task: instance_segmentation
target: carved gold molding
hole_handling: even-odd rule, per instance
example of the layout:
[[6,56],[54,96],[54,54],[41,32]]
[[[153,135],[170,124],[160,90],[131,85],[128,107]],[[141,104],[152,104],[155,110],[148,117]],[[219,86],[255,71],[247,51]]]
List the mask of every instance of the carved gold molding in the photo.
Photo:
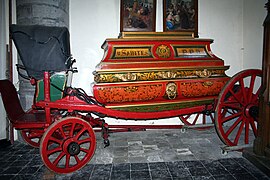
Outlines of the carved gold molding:
[[128,73],[126,74],[116,74],[115,76],[125,82],[128,81],[133,81],[137,80],[137,74],[133,73]]
[[96,73],[94,74],[95,82],[98,83],[109,83],[122,82],[143,81],[167,80],[183,79],[194,78],[199,78],[220,77],[226,77],[225,72],[226,69],[210,69],[194,70],[190,69],[192,70],[169,70],[157,71],[137,72],[129,72],[109,73]]
[[201,71],[196,71],[196,75],[201,78],[207,78],[211,76],[212,74],[212,72],[206,69],[205,69]]

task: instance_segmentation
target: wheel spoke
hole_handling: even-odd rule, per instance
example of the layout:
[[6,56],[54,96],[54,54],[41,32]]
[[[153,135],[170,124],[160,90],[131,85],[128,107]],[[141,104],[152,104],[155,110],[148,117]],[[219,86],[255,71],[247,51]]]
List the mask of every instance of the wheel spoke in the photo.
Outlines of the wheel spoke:
[[63,139],[67,138],[66,137],[66,135],[63,129],[63,127],[59,127],[60,132],[62,135]]
[[57,166],[59,162],[65,155],[66,154],[62,151],[54,161],[53,163],[56,167]]
[[88,129],[84,127],[77,133],[79,134],[76,134],[75,139],[78,140],[80,138],[78,137],[82,137],[80,136]]
[[224,118],[227,113],[228,113],[228,109],[224,107],[221,109],[221,114],[220,112],[221,118]]
[[232,103],[234,104],[230,103],[226,102],[227,103],[224,103],[221,105],[228,108],[240,110],[241,108],[239,105],[239,103]]
[[210,113],[210,117],[212,121],[213,124],[214,122],[214,115],[213,117],[212,113]]
[[48,150],[47,153],[48,156],[57,152],[62,151],[62,148],[60,147],[58,147],[51,150]]
[[189,115],[185,115],[181,116],[182,119],[186,121],[188,120],[191,115],[190,113]]
[[186,121],[189,117],[190,119],[191,114],[190,114],[186,116]]
[[71,157],[70,154],[67,153],[66,156],[66,163],[65,168],[69,168],[70,158]]
[[247,97],[245,89],[245,87],[244,82],[242,77],[239,81],[241,89],[242,94],[244,101],[244,103],[247,103]]
[[72,137],[73,137],[73,135],[76,123],[74,123],[76,122],[72,123],[72,126],[70,130],[69,136]]
[[237,126],[241,121],[242,120],[242,116],[241,118],[238,118],[228,130],[225,134],[226,136],[227,138]]
[[[214,112],[209,112],[209,114],[207,114],[204,112],[196,112],[196,113],[184,115],[180,115],[179,118],[186,126],[195,126],[197,124],[208,125],[210,126],[204,126],[201,127],[199,126],[194,129],[200,130],[203,130],[214,127],[212,125],[214,122],[214,118],[212,114]],[[211,122],[207,122],[207,117],[208,115],[211,120]]]
[[261,86],[260,86],[255,94],[255,95],[252,96],[252,98],[251,102],[258,102],[258,96],[261,91]]
[[206,124],[206,115],[204,113],[203,115],[202,119],[203,117],[202,122],[204,124]]
[[254,86],[256,76],[254,73],[251,77],[251,78],[249,86],[248,101],[249,103],[251,99],[252,98]]
[[58,139],[56,139],[56,138],[51,136],[50,138],[49,136],[49,141],[52,141],[60,145],[61,143],[62,145],[62,141]]
[[193,125],[195,125],[197,122],[200,115],[200,113],[197,113],[195,118],[192,124]]
[[225,118],[220,121],[222,121],[222,125],[223,124],[228,121],[235,118],[240,116],[242,113],[243,112],[238,112],[238,113],[225,117],[223,117]]
[[87,155],[89,150],[81,147],[80,150],[81,151],[85,152]]
[[79,140],[76,142],[80,145],[86,143],[91,143],[92,142],[92,138],[90,137],[85,139]]
[[245,120],[245,144],[248,144],[249,142],[249,122],[246,118]]
[[243,120],[237,132],[236,139],[235,137],[234,144],[238,144],[239,139],[244,126],[244,122]]
[[238,111],[231,109],[226,108],[226,111],[222,114],[223,116],[221,117],[225,117],[226,113],[231,114],[229,115],[233,115],[237,113]]
[[253,118],[252,117],[249,121],[250,124],[252,128],[254,135],[257,136],[257,129]]
[[243,101],[242,103],[241,98],[240,100],[238,96],[237,98],[237,95],[230,89],[229,91],[238,103],[239,103],[243,106],[244,106]]
[[82,161],[77,157],[79,156],[76,155],[74,156],[77,163],[78,164]]

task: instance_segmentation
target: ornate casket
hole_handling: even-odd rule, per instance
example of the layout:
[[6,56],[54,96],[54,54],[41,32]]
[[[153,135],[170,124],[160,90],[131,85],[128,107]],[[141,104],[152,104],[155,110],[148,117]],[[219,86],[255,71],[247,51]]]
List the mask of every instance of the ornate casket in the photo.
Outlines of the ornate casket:
[[230,67],[224,65],[224,61],[213,54],[210,47],[214,40],[208,39],[198,39],[173,33],[148,33],[131,35],[127,33],[123,36],[116,39],[106,39],[102,47],[104,50],[104,57],[98,65],[93,73],[95,82],[93,88],[93,93],[97,101],[109,108],[125,111],[142,112],[149,112],[169,110],[192,107],[204,104],[212,104],[229,78],[224,72]]

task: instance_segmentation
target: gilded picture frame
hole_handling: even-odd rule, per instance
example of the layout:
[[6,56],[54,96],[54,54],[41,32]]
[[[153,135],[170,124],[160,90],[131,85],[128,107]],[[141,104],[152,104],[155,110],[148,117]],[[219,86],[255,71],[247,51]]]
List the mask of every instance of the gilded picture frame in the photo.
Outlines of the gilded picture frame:
[[156,20],[156,0],[121,0],[120,11],[120,32],[155,32]]
[[194,37],[198,37],[198,0],[163,0],[163,31],[166,32],[192,32],[194,33]]

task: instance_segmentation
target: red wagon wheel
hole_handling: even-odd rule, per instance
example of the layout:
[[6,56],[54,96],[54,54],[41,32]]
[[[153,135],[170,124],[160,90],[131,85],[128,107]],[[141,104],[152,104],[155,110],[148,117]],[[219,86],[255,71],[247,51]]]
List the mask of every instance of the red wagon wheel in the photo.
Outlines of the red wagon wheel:
[[33,130],[21,130],[20,132],[22,137],[26,143],[35,148],[39,148],[40,144],[40,139],[41,139],[44,132],[43,130],[37,130],[39,129],[35,130],[35,129]]
[[[193,126],[198,130],[204,130],[213,127],[214,121],[214,113],[211,111],[204,111],[206,112],[201,112],[185,115],[180,115],[179,117],[182,122],[187,126],[193,127],[191,126]],[[204,125],[201,127],[195,127],[195,125]]]
[[69,173],[77,170],[81,168],[88,163],[94,154],[96,146],[96,140],[94,132],[90,124],[82,119],[74,117],[67,117],[53,123],[47,130],[41,140],[41,144],[40,151],[42,159],[45,165],[51,170],[58,173]]
[[240,146],[252,143],[257,134],[257,128],[258,106],[259,102],[258,97],[261,87],[261,82],[262,70],[251,70],[247,70],[240,72],[234,76],[227,83],[224,87],[219,96],[215,114],[215,123],[217,132],[220,138],[226,145],[231,146]]

